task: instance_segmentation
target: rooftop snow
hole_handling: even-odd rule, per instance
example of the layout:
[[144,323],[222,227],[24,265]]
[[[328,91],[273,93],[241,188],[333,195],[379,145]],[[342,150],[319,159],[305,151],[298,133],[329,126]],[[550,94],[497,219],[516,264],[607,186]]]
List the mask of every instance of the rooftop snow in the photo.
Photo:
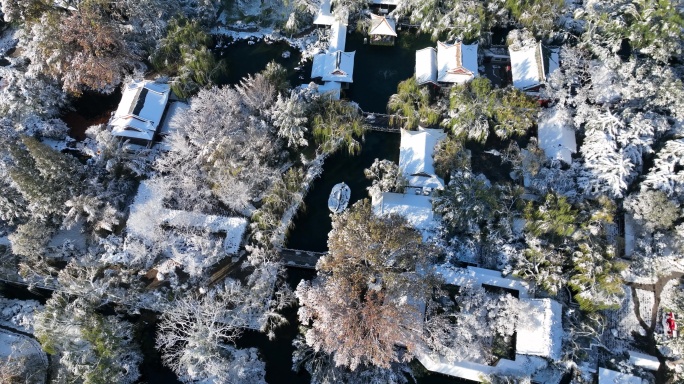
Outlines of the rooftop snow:
[[604,368],[599,368],[598,384],[642,384],[642,379],[638,377],[631,375],[611,370]]
[[[481,268],[475,268],[471,267],[465,268],[454,268],[444,265],[436,266],[436,272],[442,276],[446,284],[450,284],[458,286],[479,285],[488,285],[503,288],[517,290],[519,293],[519,298],[523,299],[529,297],[529,286],[525,281],[503,277],[499,271],[489,270],[485,270]],[[486,274],[484,271],[488,271]]]
[[113,128],[111,133],[116,136],[135,138],[151,141],[158,126],[159,126],[169,96],[170,88],[168,84],[162,84],[146,80],[134,81],[124,86],[122,92],[122,99],[110,123]]
[[129,234],[144,238],[157,231],[160,225],[165,224],[175,227],[188,227],[204,229],[213,233],[225,232],[224,249],[229,254],[237,252],[247,226],[247,220],[239,217],[226,217],[186,211],[170,210],[163,207],[164,196],[158,192],[163,186],[152,184],[147,180],[140,183],[137,194],[131,207],[126,229]]
[[226,254],[233,254],[237,253],[247,226],[247,221],[245,218],[231,217],[227,217],[212,215],[206,215],[201,213],[175,210],[166,210],[161,221],[173,227],[192,228],[198,228],[206,230],[212,233],[225,233],[225,239],[223,244]]
[[186,111],[191,107],[187,103],[181,102],[172,102],[169,106],[166,116],[162,124],[160,131],[161,134],[166,135],[170,134],[178,130],[183,124],[179,117]]
[[330,0],[322,0],[320,7],[314,19],[313,24],[318,25],[331,25],[335,22],[335,18],[331,13],[331,4]]
[[523,307],[516,325],[516,354],[532,355],[544,357],[556,360],[560,359],[561,355],[561,344],[563,332],[561,321],[562,315],[561,306],[558,302],[548,299],[521,299],[520,302]]
[[346,43],[347,26],[338,21],[337,21],[332,24],[331,28],[330,33],[328,53],[333,53],[337,51],[344,51]]
[[430,82],[435,83],[437,82],[437,55],[435,49],[430,47],[429,47],[416,51],[416,58],[415,75],[418,85]]
[[459,42],[454,44],[448,44],[441,42],[437,42],[437,61],[438,81],[443,82],[463,84],[473,79],[478,73],[478,44],[469,45],[465,45]]
[[568,112],[564,109],[559,109],[557,106],[549,109],[544,110],[540,113],[538,125],[538,135],[539,145],[544,151],[548,158],[561,160],[569,165],[572,161],[571,155],[577,151],[575,132],[572,126],[572,121]]
[[401,135],[399,167],[409,182],[409,186],[424,187],[443,188],[444,182],[436,176],[433,164],[433,155],[434,149],[438,142],[447,136],[442,129],[427,129],[419,127],[417,131],[411,131],[401,130]]
[[634,351],[629,351],[630,362],[636,366],[651,370],[656,371],[660,368],[660,362],[656,356],[648,355]]
[[476,382],[481,382],[483,376],[491,374],[495,372],[495,368],[490,366],[466,361],[459,361],[451,362],[442,356],[431,355],[422,350],[418,350],[415,354],[420,363],[429,371],[436,372],[451,376],[457,377]]
[[396,24],[394,19],[387,18],[386,16],[382,16],[371,14],[371,26],[370,30],[369,35],[373,35],[392,36],[397,37],[396,28]]
[[540,76],[540,70],[538,56],[540,47],[539,43],[535,45],[523,48],[519,50],[509,50],[510,54],[513,83],[516,88],[523,90],[539,85],[545,79]]
[[323,68],[322,81],[328,81],[345,82],[349,83],[353,82],[354,58],[356,52],[346,52],[338,51],[333,53],[328,53],[325,58],[325,63]]
[[405,218],[411,226],[422,232],[424,241],[431,236],[430,230],[433,229],[435,224],[433,216],[431,198],[427,196],[411,194],[404,194],[385,192],[378,198],[372,197],[373,212],[377,215],[397,214]]
[[322,85],[318,86],[317,90],[319,94],[326,94],[330,95],[333,99],[338,100],[340,99],[341,83],[337,82],[326,82]]

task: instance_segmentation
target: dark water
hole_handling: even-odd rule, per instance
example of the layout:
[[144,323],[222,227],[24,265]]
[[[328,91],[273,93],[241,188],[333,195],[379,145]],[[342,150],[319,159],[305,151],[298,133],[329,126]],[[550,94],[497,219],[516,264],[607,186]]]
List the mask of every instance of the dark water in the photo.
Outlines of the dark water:
[[[289,322],[289,324],[275,330],[276,337],[274,341],[270,341],[265,334],[248,330],[237,342],[237,346],[241,348],[255,347],[259,349],[262,358],[266,363],[266,382],[273,384],[308,384],[310,381],[310,377],[307,372],[303,371],[299,373],[292,371],[292,354],[294,350],[292,342],[299,332],[298,328],[299,324],[297,320],[297,307],[286,309],[283,313]],[[315,276],[315,272],[310,270],[295,269],[289,268],[287,276],[287,283],[294,290],[301,280],[312,280]]]
[[356,156],[351,156],[342,150],[325,160],[323,175],[315,181],[305,200],[306,210],[298,214],[294,221],[294,226],[287,239],[288,248],[318,251],[327,251],[327,235],[331,228],[330,212],[327,206],[327,201],[331,190],[334,185],[343,181],[350,186],[351,190],[350,206],[357,201],[368,197],[367,189],[371,184],[370,180],[366,179],[363,171],[371,165],[375,158],[387,159],[398,163],[400,135],[396,133],[369,131],[365,137],[361,153]]
[[[217,84],[221,85],[228,84],[237,84],[243,78],[249,74],[254,74],[263,70],[269,62],[274,61],[284,66],[288,72],[288,76],[291,86],[295,87],[302,83],[308,83],[311,69],[310,64],[307,69],[303,67],[299,70],[294,69],[299,66],[299,62],[301,55],[299,51],[291,47],[287,43],[281,42],[266,43],[262,41],[250,45],[248,40],[241,40],[222,48],[214,49],[215,58],[225,60],[228,70],[226,74],[217,80]],[[283,58],[282,54],[287,51],[291,53],[289,58]]]
[[105,95],[93,92],[86,92],[80,97],[71,102],[73,110],[65,112],[61,117],[70,129],[69,134],[71,137],[79,141],[85,139],[85,131],[91,126],[108,122],[112,112],[116,109],[121,99],[121,91],[119,87],[109,95]]
[[377,46],[364,43],[364,35],[358,32],[347,35],[345,51],[356,51],[354,67],[353,82],[346,94],[346,97],[358,103],[365,112],[386,113],[386,106],[390,96],[396,92],[398,83],[414,75],[415,71],[415,51],[431,46],[435,47],[436,43],[432,42],[428,35],[418,34],[414,32],[400,31],[394,46]]

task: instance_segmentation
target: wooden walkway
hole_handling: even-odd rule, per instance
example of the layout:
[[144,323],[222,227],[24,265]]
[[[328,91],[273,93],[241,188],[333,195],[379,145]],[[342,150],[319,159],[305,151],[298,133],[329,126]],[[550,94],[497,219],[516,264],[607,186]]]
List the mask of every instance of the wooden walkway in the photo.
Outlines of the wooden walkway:
[[[362,112],[369,130],[396,133],[400,133],[400,126],[398,126],[392,122],[393,115],[384,114],[378,113]],[[393,116],[398,119],[401,119],[401,117]]]

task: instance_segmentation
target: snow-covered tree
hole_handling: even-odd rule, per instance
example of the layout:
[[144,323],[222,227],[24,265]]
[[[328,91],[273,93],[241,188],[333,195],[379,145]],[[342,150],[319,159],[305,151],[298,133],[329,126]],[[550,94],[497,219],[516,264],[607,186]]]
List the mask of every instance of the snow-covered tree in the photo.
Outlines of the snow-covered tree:
[[87,0],[79,3],[76,9],[64,11],[55,10],[43,13],[39,21],[28,27],[21,45],[26,48],[25,55],[31,60],[30,73],[39,72],[60,80],[63,85],[64,90],[77,95],[88,89],[109,94],[121,82],[126,71],[131,70],[138,62],[138,58],[128,46],[123,33],[117,24],[112,19],[112,3],[102,0]]
[[370,196],[377,196],[384,192],[392,192],[401,191],[405,185],[405,181],[401,173],[397,164],[392,161],[375,159],[370,168],[364,170],[365,177],[372,180],[372,185],[368,188]]
[[277,136],[275,128],[267,121],[267,112],[276,99],[277,85],[269,83],[265,73],[260,73],[243,81],[237,89],[230,87],[203,89],[193,98],[190,109],[181,116],[185,123],[180,131],[169,139],[171,150],[156,161],[156,168],[165,174],[165,178],[172,187],[171,196],[182,209],[203,211],[211,205],[211,198],[217,199],[232,209],[248,216],[255,210],[253,203],[280,174],[279,163],[281,159],[282,143]]
[[624,203],[625,208],[632,213],[633,217],[646,227],[649,231],[671,229],[673,225],[682,215],[682,210],[678,203],[669,199],[665,193],[661,191],[643,190],[640,192],[629,196]]
[[21,141],[10,143],[9,150],[13,162],[9,174],[15,186],[29,204],[28,208],[34,214],[34,218],[51,219],[53,214],[59,216],[65,212],[65,202],[82,190],[81,179],[83,172],[82,166],[73,157],[60,153],[32,137],[22,136]]
[[573,298],[579,303],[581,309],[589,312],[610,308],[615,308],[619,306],[623,295],[621,271],[625,269],[625,263],[615,260],[614,251],[609,247],[602,247],[597,244],[582,243],[573,254],[573,273],[569,280],[568,284],[576,293]]
[[679,196],[684,192],[684,170],[681,169],[684,164],[684,139],[667,140],[662,149],[656,155],[654,161],[654,165],[646,176],[642,185],[655,190],[659,190],[665,193],[668,197]]
[[583,17],[589,24],[583,37],[587,42],[600,46],[605,46],[615,53],[621,48],[623,39],[627,39],[633,48],[662,62],[666,62],[672,57],[678,58],[683,54],[684,28],[684,14],[678,1],[638,0],[620,0],[618,1],[591,1],[586,5]]
[[414,76],[408,79],[400,82],[397,87],[397,93],[392,95],[389,100],[387,106],[388,112],[392,114],[393,124],[400,125],[405,129],[414,130],[420,125],[425,126],[432,126],[439,122],[440,114],[438,109],[431,105],[432,100],[428,89],[419,85]]
[[183,382],[190,383],[198,382],[243,383],[264,383],[265,365],[259,358],[256,349],[239,349],[232,345],[239,336],[244,325],[242,314],[230,308],[236,305],[244,295],[239,286],[233,285],[230,289],[215,291],[201,297],[190,296],[176,300],[162,315],[157,335],[156,347],[162,352],[162,359],[179,377]]
[[448,186],[433,202],[434,212],[439,215],[451,233],[466,233],[479,234],[481,230],[480,224],[493,219],[499,203],[495,189],[483,174],[475,175],[468,171],[454,172]]
[[555,296],[561,288],[567,283],[567,278],[564,273],[563,269],[565,262],[565,255],[559,250],[547,245],[542,246],[540,239],[532,237],[528,237],[526,241],[528,248],[516,256],[513,267],[513,273],[518,276],[534,281],[536,285],[545,291]]
[[96,311],[92,304],[80,298],[72,299],[56,292],[47,302],[42,312],[36,315],[35,333],[45,351],[53,355],[58,361],[57,381],[69,382],[98,383],[102,382],[133,383],[139,378],[139,365],[142,361],[142,356],[134,339],[132,325],[116,316],[104,316]]
[[435,0],[419,1],[407,0],[399,2],[396,12],[399,16],[408,16],[413,24],[418,24],[420,31],[431,34],[432,38],[436,39],[444,36],[447,40],[458,39],[476,40],[485,29],[489,26],[484,3],[478,1],[462,0],[455,0],[439,1]]
[[527,0],[523,1],[505,0],[505,7],[510,13],[513,19],[523,27],[528,29],[538,36],[546,36],[551,34],[557,27],[557,20],[563,15],[566,2],[562,0],[554,0],[550,1],[542,0]]
[[363,117],[357,105],[343,100],[334,100],[331,98],[321,97],[312,109],[312,131],[315,139],[324,153],[333,153],[342,146],[351,154],[355,154],[359,152],[361,148],[361,143],[359,137],[362,141],[366,127]]
[[435,352],[451,361],[469,361],[485,364],[491,363],[494,359],[493,349],[496,338],[504,338],[510,342],[516,326],[517,319],[521,310],[518,301],[509,294],[503,295],[488,293],[481,287],[466,286],[461,288],[453,298],[445,294],[435,301],[428,304],[428,312],[424,327],[427,345]]
[[306,126],[307,120],[306,113],[306,107],[303,101],[293,92],[288,98],[279,94],[271,112],[274,126],[278,128],[278,136],[286,140],[289,147],[295,148],[308,145],[308,142],[305,137],[307,130]]
[[447,178],[451,173],[463,170],[471,170],[471,158],[470,151],[466,149],[463,141],[462,141],[450,135],[445,140],[441,140],[437,145],[433,154],[434,166],[436,174],[443,178]]
[[223,64],[215,60],[214,55],[207,49],[211,42],[211,37],[202,27],[199,20],[190,20],[176,16],[169,24],[165,37],[160,40],[156,50],[151,57],[152,63],[156,69],[173,76],[170,84],[174,93],[180,97],[187,97],[195,93],[200,88],[208,85],[225,70]]
[[452,87],[450,93],[450,103],[449,118],[441,123],[451,128],[456,137],[477,141],[483,143],[487,140],[490,128],[493,128],[495,134],[502,139],[524,135],[536,120],[538,106],[534,100],[517,89],[510,87],[500,90],[494,90],[489,80],[485,77],[477,77],[469,83]]
[[[377,217],[372,214],[370,204],[366,199],[334,218],[332,231],[329,236],[329,253],[317,263],[318,277],[312,282],[301,281],[295,293],[300,302],[299,319],[308,329],[305,336],[306,343],[316,351],[331,354],[335,365],[345,366],[352,370],[365,366],[390,367],[391,363],[408,359],[421,336],[421,330],[415,327],[421,316],[418,303],[426,298],[436,282],[427,272],[427,260],[431,253],[430,248],[422,243],[420,233],[409,227],[403,218],[394,215]],[[400,341],[409,351],[400,356],[396,347]]]
[[[60,135],[49,134],[50,131],[57,131],[58,121],[49,120],[58,115],[67,104],[66,95],[59,85],[42,74],[32,75],[27,73],[23,67],[6,66],[8,67],[0,67],[0,77],[2,81],[0,85],[0,113],[4,116],[11,119],[15,129],[29,135],[36,133],[46,137],[64,138],[66,134],[66,128],[63,124]],[[44,119],[45,128],[41,130],[30,130]]]

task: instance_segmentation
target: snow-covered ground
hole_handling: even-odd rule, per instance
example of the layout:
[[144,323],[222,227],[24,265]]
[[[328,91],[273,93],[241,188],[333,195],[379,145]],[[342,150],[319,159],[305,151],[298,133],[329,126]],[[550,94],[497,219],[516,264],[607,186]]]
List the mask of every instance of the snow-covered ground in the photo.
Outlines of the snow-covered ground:
[[544,151],[548,158],[560,160],[568,164],[572,162],[571,155],[577,152],[577,147],[574,128],[571,116],[568,111],[559,107],[544,110],[540,113],[538,125],[538,133],[539,145]]
[[[608,328],[614,338],[621,340],[632,340],[632,332],[643,333],[644,331],[639,323],[635,313],[635,307],[629,287],[624,286],[624,298],[619,310],[609,312],[608,321]],[[619,348],[627,347],[622,342],[618,343]]]
[[241,40],[246,39],[254,41],[264,40],[266,42],[283,41],[287,42],[290,46],[302,52],[301,62],[313,57],[316,54],[323,51],[327,48],[328,43],[321,40],[317,32],[315,31],[305,36],[296,38],[284,36],[278,31],[272,28],[261,28],[256,30],[252,30],[249,25],[245,25],[243,30],[238,30],[232,27],[218,27],[212,30],[212,34],[225,36],[237,40]]
[[23,332],[33,333],[33,317],[36,311],[41,309],[42,305],[38,302],[33,300],[22,300],[8,299],[0,297],[0,324],[4,326],[13,328]]
[[10,365],[9,369],[13,369],[17,373],[26,374],[27,378],[25,383],[32,384],[45,383],[45,372],[48,367],[48,361],[46,353],[42,350],[39,343],[32,338],[0,329],[0,360],[6,361],[10,359]]
[[646,324],[647,326],[651,327],[651,320],[653,312],[653,306],[655,298],[654,292],[640,289],[634,289],[639,302],[639,312],[642,319]]

